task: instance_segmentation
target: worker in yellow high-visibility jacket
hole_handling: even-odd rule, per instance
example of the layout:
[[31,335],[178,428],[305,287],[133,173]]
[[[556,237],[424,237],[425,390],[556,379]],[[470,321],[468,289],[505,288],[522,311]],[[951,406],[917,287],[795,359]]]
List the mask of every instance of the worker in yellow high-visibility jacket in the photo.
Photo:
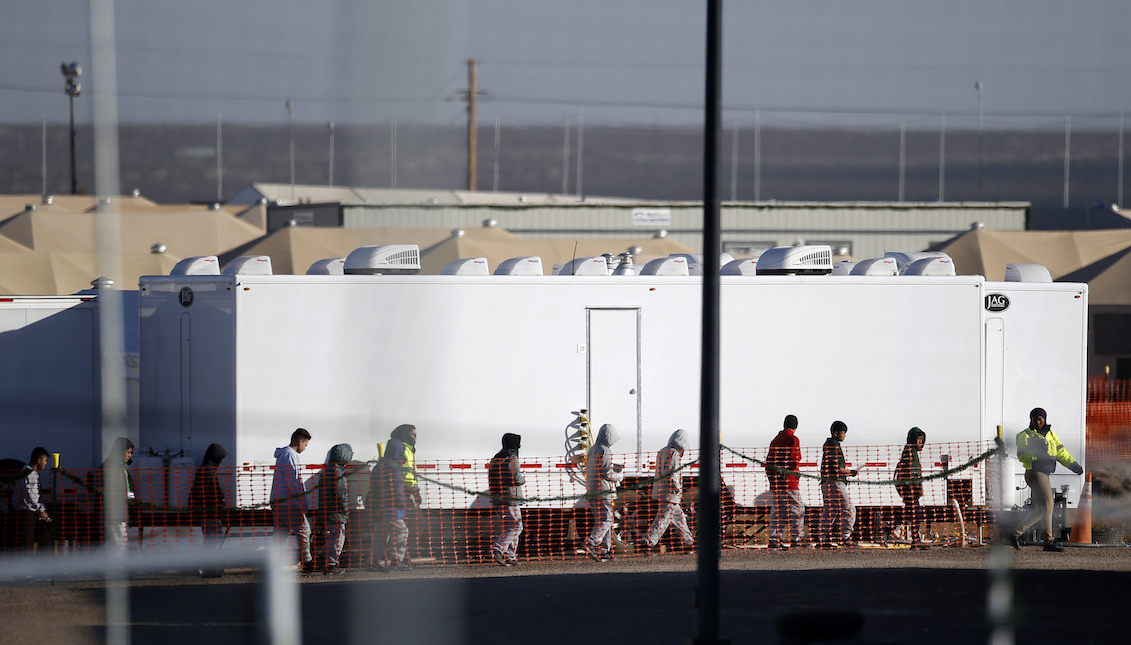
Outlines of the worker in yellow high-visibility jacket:
[[1083,469],[1066,449],[1047,423],[1047,415],[1044,409],[1036,408],[1031,411],[1029,427],[1017,435],[1017,455],[1025,468],[1025,480],[1032,492],[1034,509],[1020,524],[1012,536],[1011,543],[1016,549],[1020,550],[1020,536],[1038,522],[1043,522],[1044,551],[1063,551],[1063,547],[1052,538],[1052,514],[1053,496],[1049,475],[1055,472],[1057,461],[1078,475],[1083,473]]

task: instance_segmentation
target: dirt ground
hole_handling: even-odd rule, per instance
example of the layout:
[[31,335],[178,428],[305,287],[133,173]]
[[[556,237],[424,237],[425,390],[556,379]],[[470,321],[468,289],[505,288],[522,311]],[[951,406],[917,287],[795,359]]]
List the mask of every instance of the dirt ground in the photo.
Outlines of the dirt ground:
[[[695,637],[697,614],[693,605],[696,559],[692,556],[617,559],[611,562],[524,562],[516,567],[420,567],[410,572],[389,574],[349,571],[333,577],[295,574],[301,581],[303,643],[383,643],[684,643]],[[858,612],[864,625],[854,643],[934,644],[985,641],[988,547],[920,551],[859,549],[843,552],[725,551],[720,568],[721,636],[735,643],[780,643],[774,622],[786,614],[802,614],[801,622],[817,623],[830,609]],[[1015,570],[1016,643],[1108,643],[1125,641],[1126,628],[1120,619],[1131,583],[1131,548],[1071,548],[1063,553],[1046,553],[1035,547],[1011,554]],[[218,580],[155,572],[136,576],[131,584],[131,634],[133,643],[245,643],[255,639],[259,618],[254,574],[229,574]],[[4,609],[3,643],[100,643],[104,637],[103,590],[100,580],[13,581],[0,587],[0,604]]]

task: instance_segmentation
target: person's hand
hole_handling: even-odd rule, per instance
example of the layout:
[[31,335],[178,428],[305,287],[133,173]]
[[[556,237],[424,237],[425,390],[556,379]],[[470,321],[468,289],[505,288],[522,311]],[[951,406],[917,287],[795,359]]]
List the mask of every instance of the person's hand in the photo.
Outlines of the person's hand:
[[857,476],[858,474],[858,470],[853,469],[848,471],[849,476]]
[[48,516],[46,512],[47,511],[40,510],[37,514],[39,520],[44,521],[48,520]]
[[1072,464],[1067,467],[1076,475],[1080,475],[1084,473],[1084,470],[1081,465],[1077,462],[1073,462]]

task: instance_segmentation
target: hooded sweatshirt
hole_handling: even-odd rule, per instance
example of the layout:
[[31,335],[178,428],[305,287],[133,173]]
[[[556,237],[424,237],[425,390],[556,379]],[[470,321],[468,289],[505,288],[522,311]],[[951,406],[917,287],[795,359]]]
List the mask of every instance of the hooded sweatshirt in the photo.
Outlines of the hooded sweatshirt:
[[794,491],[799,490],[799,478],[797,472],[801,458],[799,439],[795,435],[795,430],[790,428],[783,428],[772,441],[769,448],[767,461],[768,465],[794,472],[792,473],[782,472],[774,468],[767,468],[767,474],[773,491]]
[[611,448],[620,438],[617,429],[611,424],[604,424],[600,428],[596,442],[587,452],[586,473],[587,492],[591,494],[612,491],[616,491],[616,485],[623,480],[623,474],[614,469],[611,454]]
[[301,466],[298,453],[288,445],[277,449],[274,454],[276,461],[271,491],[272,506],[305,509],[313,508],[313,501],[310,495],[304,495],[305,487],[301,478]]
[[402,467],[405,491],[411,492],[418,489],[415,465],[415,442],[409,434],[415,428],[409,424],[402,424],[393,430],[390,436],[391,440],[388,445],[392,446],[395,441],[403,445],[403,450],[398,449],[398,452],[403,452],[404,457]]
[[[926,433],[914,426],[907,434],[907,440],[896,469],[896,479],[916,479],[922,477],[922,471],[919,451],[917,447],[917,441],[920,436],[926,443]],[[904,501],[915,500],[923,496],[923,486],[921,482],[911,484],[897,485],[897,490]]]
[[348,444],[337,444],[331,448],[328,453],[319,489],[319,509],[328,519],[339,522],[348,522],[349,510],[349,483],[347,478],[348,468],[348,463],[353,457],[352,447]]
[[671,436],[667,444],[657,455],[655,481],[652,487],[652,499],[679,503],[682,493],[682,476],[678,473],[671,475],[680,465],[682,453],[690,448],[690,439],[686,431],[678,428]]
[[404,480],[399,461],[403,463],[405,443],[397,440],[388,443],[383,455],[371,472],[368,507],[375,508],[379,514],[387,518],[391,516],[394,511],[404,511],[406,507],[405,499]]
[[217,469],[228,452],[219,444],[213,443],[207,449],[201,465],[197,468],[189,497],[189,507],[222,507],[226,505],[224,493],[218,482]]
[[88,475],[88,482],[92,485],[103,490],[103,495],[106,494],[104,476],[120,476],[119,485],[123,487],[122,492],[127,499],[133,499],[134,485],[131,475],[127,467],[129,464],[125,458],[125,453],[130,449],[134,448],[132,441],[124,437],[118,437],[111,448],[109,455],[100,468]]
[[491,500],[496,504],[513,504],[513,498],[522,497],[522,486],[525,482],[524,478],[521,473],[518,456],[521,443],[521,435],[506,432],[502,438],[502,448],[492,459],[488,467],[490,491],[493,497],[512,498],[508,500]]

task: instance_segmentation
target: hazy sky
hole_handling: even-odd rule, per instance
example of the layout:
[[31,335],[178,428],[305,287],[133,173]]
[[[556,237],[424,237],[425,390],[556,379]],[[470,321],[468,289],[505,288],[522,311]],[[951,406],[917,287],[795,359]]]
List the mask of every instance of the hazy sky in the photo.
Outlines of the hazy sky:
[[[479,60],[479,88],[488,93],[479,106],[480,122],[560,124],[584,110],[586,124],[697,124],[701,122],[705,3],[688,0],[249,0],[116,0],[119,112],[124,122],[209,122],[222,112],[225,122],[285,123],[284,101],[292,98],[297,122],[384,123],[396,112],[398,122],[461,123],[465,114],[457,93],[466,86],[466,59]],[[940,111],[948,111],[949,127],[977,127],[975,81],[982,81],[987,127],[1063,127],[1063,114],[1074,113],[1074,128],[1117,128],[1119,109],[1131,109],[1131,2],[1122,0],[805,0],[724,2],[724,99],[727,122],[752,123],[758,106],[763,125],[850,124],[897,128],[901,115],[911,127],[938,127]],[[59,62],[74,60],[90,65],[89,13],[72,0],[0,0],[0,122],[64,121],[68,113]],[[76,102],[77,119],[90,121],[89,95]]]

